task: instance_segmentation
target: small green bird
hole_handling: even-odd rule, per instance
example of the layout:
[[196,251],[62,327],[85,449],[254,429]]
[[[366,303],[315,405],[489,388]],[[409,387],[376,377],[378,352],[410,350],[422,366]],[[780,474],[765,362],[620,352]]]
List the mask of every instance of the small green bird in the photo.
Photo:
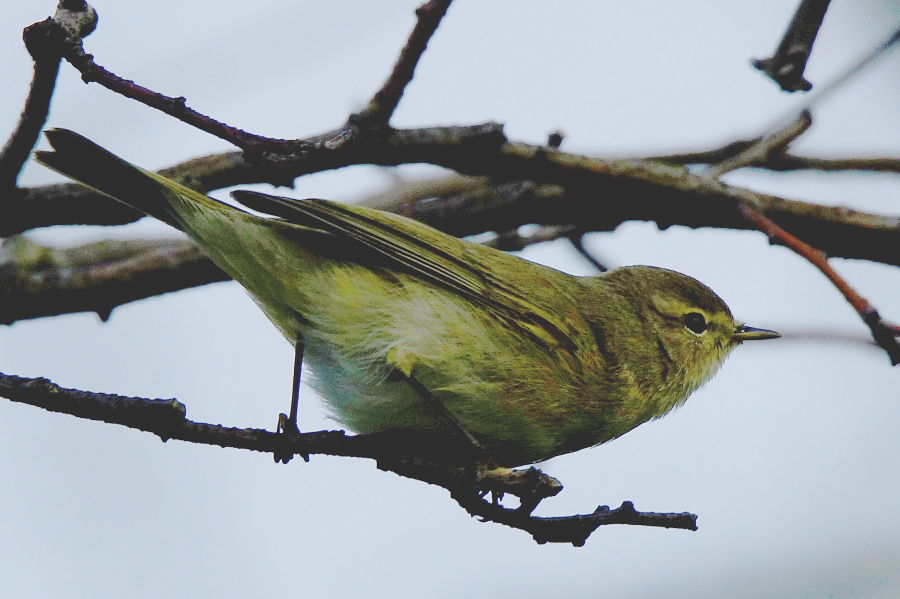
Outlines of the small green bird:
[[[777,338],[777,332],[749,327],[735,320],[726,304],[707,286],[681,273],[648,266],[623,267],[598,276],[577,277],[447,234],[407,218],[382,211],[321,200],[297,200],[244,191],[231,194],[242,205],[275,218],[263,218],[208,197],[119,158],[74,132],[55,128],[46,134],[55,152],[36,152],[37,161],[95,190],[180,229],[196,241],[216,264],[241,284],[297,351],[314,377],[313,384],[340,423],[359,433],[404,430],[464,438],[483,460],[503,467],[527,464],[608,441],[674,409],[715,373],[729,352],[743,341]],[[295,408],[284,427],[291,429]]]

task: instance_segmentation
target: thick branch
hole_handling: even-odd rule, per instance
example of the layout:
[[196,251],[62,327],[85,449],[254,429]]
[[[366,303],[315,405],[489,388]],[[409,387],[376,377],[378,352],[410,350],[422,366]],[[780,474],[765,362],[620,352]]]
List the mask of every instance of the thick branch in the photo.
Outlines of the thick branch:
[[[136,221],[145,215],[77,184],[56,184],[26,188],[4,205],[3,212],[4,219],[0,219],[0,237],[11,236],[31,229],[62,224],[119,225]],[[246,161],[240,152],[228,152],[189,160],[158,172],[180,183],[203,193],[239,184],[268,183],[278,186],[293,187],[293,177],[277,166],[267,163],[251,163]]]
[[23,319],[85,311],[95,312],[105,321],[114,308],[128,302],[186,288],[229,279],[227,275],[211,262],[191,241],[179,239],[97,243],[70,249],[57,249],[44,247],[22,238],[5,241],[0,248],[0,325]]
[[[408,436],[387,433],[376,435],[348,436],[343,431],[324,431],[292,435],[280,434],[258,429],[232,428],[187,420],[185,406],[176,400],[149,399],[88,392],[62,388],[43,378],[30,379],[0,373],[0,395],[11,400],[78,417],[121,425],[158,435],[164,442],[170,439],[270,453],[283,452],[369,458],[377,460],[379,468],[445,488],[458,503],[471,514],[529,532],[539,542],[568,542],[582,546],[591,533],[600,526],[610,524],[627,524],[696,530],[696,515],[637,512],[629,501],[613,511],[603,505],[591,514],[557,517],[538,517],[530,514],[542,499],[558,494],[562,488],[558,481],[532,468],[522,471],[498,470],[480,470],[445,462],[434,461],[435,457],[460,454],[440,447],[431,454],[425,438],[426,446],[414,444]],[[522,508],[512,509],[487,502],[480,495],[485,491],[511,494],[521,498]],[[426,449],[425,458],[417,454],[419,449]]]
[[500,181],[528,180],[555,186],[553,202],[531,193],[499,197],[492,193],[475,199],[457,198],[452,206],[438,202],[404,206],[402,212],[455,235],[469,235],[489,230],[508,231],[522,224],[577,225],[585,231],[608,231],[629,220],[655,221],[662,229],[672,225],[742,229],[753,228],[737,212],[738,206],[748,204],[756,207],[832,256],[864,259],[900,265],[900,254],[894,250],[900,242],[900,218],[790,200],[724,184],[665,164],[634,160],[608,161],[506,140],[500,125],[489,123],[475,126],[398,130],[388,130],[377,136],[352,139],[343,144],[332,144],[327,134],[295,147],[296,153],[276,156],[276,166],[267,169],[286,178],[356,164],[394,165],[421,162],[441,165],[470,175],[489,175]]

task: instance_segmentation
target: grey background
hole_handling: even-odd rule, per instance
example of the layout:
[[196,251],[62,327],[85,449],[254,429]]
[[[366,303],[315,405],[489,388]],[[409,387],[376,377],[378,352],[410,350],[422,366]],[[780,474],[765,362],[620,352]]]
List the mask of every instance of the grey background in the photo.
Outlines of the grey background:
[[[694,275],[716,289],[739,317],[755,325],[828,337],[753,344],[738,349],[717,377],[675,413],[607,445],[554,459],[542,467],[566,483],[562,495],[541,507],[544,515],[584,512],[630,499],[642,510],[698,512],[699,532],[623,527],[601,528],[582,549],[564,545],[537,546],[522,532],[471,520],[442,490],[377,471],[371,461],[319,457],[276,466],[270,456],[160,440],[146,434],[0,401],[0,579],[5,597],[348,595],[448,597],[459,595],[613,597],[895,597],[900,591],[899,370],[890,368],[883,352],[865,343],[867,330],[823,277],[786,249],[769,247],[763,235],[628,223],[612,234],[593,234],[588,245],[613,265],[651,263]],[[395,116],[398,127],[500,120],[511,138],[540,144],[557,127],[566,133],[564,150],[611,156],[702,149],[757,134],[805,98],[781,93],[746,62],[772,53],[795,6],[795,2],[481,2],[457,0],[433,40]],[[98,1],[100,27],[85,43],[100,64],[231,124],[276,137],[303,137],[337,125],[382,83],[414,22],[414,1],[198,2],[119,3]],[[0,371],[48,378],[64,386],[142,396],[180,398],[194,419],[237,426],[271,427],[289,398],[291,350],[236,284],[227,282],[119,307],[105,325],[90,313],[35,320],[0,328]],[[229,148],[225,143],[81,80],[64,66],[49,124],[77,130],[141,166],[157,168]],[[898,155],[900,61],[888,55],[815,110],[816,123],[795,149],[812,154]],[[881,40],[900,22],[895,2],[834,0],[807,73],[820,86]],[[725,180],[792,198],[898,214],[897,176],[737,173]],[[5,138],[18,115],[31,75],[20,29],[52,12],[54,2],[6,2],[0,25],[1,135]],[[395,180],[437,174],[434,167],[413,166],[395,170],[359,167],[301,178],[291,196],[350,200],[383,190]],[[890,319],[900,321],[900,278],[895,267],[834,259],[834,266]],[[47,243],[68,244],[104,237],[176,234],[148,220],[122,229],[58,228],[33,235]],[[581,275],[592,271],[563,241],[527,249],[524,256]],[[301,417],[304,430],[334,427],[310,392],[305,393]],[[58,182],[59,176],[31,164],[22,183]]]

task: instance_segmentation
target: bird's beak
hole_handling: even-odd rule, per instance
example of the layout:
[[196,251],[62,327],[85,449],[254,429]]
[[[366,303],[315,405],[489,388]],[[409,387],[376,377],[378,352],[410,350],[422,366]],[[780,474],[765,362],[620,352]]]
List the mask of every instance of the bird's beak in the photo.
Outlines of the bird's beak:
[[741,342],[751,340],[760,340],[780,338],[782,335],[776,331],[752,327],[744,325],[739,325],[733,336],[734,339]]

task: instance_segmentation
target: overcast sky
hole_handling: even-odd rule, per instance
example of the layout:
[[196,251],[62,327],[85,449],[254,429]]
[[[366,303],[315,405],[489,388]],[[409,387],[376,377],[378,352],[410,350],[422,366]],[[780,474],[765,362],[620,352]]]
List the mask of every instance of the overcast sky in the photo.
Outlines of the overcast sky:
[[[870,343],[858,317],[820,274],[786,249],[769,246],[762,234],[629,223],[587,241],[611,265],[650,264],[676,269],[705,281],[749,324],[786,331],[786,340],[741,346],[718,375],[675,413],[606,445],[553,459],[541,467],[564,482],[564,493],[540,506],[541,515],[573,514],[631,499],[641,509],[699,513],[699,532],[617,526],[600,528],[583,547],[535,544],[526,533],[471,519],[443,490],[377,471],[372,461],[321,457],[276,466],[270,456],[182,443],[0,400],[0,580],[8,597],[264,596],[280,592],[312,596],[723,597],[896,597],[900,590],[900,434],[900,372]],[[564,149],[606,157],[702,149],[756,135],[805,99],[784,93],[748,65],[748,59],[772,54],[796,2],[562,2],[457,0],[441,24],[395,116],[398,127],[502,121],[510,138],[540,144],[552,130],[565,131]],[[101,24],[85,45],[101,65],[231,124],[276,137],[304,137],[337,126],[381,84],[413,25],[416,1],[192,2],[126,3],[96,0]],[[41,319],[0,327],[0,372],[45,377],[65,387],[182,400],[192,419],[235,426],[272,428],[289,398],[292,350],[235,283],[223,283],[120,306],[104,324],[92,313]],[[230,148],[224,142],[81,80],[64,64],[49,124],[76,130],[137,164],[154,169]],[[815,126],[794,146],[797,152],[819,155],[900,155],[900,62],[895,52],[874,65],[814,110]],[[725,181],[786,197],[897,215],[900,211],[897,175],[736,172]],[[898,5],[888,0],[834,0],[806,73],[820,87],[900,25]],[[21,109],[31,72],[20,29],[53,13],[53,1],[7,1],[0,25],[0,137],[5,140]],[[431,166],[395,168],[355,167],[299,179],[291,195],[351,201],[382,191],[396,180],[442,172]],[[834,266],[889,319],[900,322],[900,271],[864,261],[833,260]],[[92,239],[173,234],[164,225],[146,220],[124,228],[59,228],[37,232],[33,238],[60,246]],[[580,275],[592,270],[564,241],[527,249],[525,257]],[[336,427],[308,389],[300,413],[303,430]],[[27,185],[59,181],[62,177],[31,164],[21,182]]]

